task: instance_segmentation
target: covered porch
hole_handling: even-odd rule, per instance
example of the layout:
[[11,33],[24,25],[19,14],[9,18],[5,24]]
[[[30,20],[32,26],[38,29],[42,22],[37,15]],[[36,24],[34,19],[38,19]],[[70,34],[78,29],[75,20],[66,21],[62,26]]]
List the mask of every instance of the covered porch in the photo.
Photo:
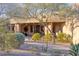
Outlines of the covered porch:
[[33,34],[38,32],[39,33],[43,35],[47,33],[48,31],[49,33],[51,29],[51,32],[55,34],[56,36],[56,32],[61,31],[62,33],[63,30],[64,22],[50,22],[46,24],[48,25],[46,26],[39,23],[23,23],[11,24],[10,28],[11,30],[11,31],[24,33],[26,36],[30,36],[33,35]]

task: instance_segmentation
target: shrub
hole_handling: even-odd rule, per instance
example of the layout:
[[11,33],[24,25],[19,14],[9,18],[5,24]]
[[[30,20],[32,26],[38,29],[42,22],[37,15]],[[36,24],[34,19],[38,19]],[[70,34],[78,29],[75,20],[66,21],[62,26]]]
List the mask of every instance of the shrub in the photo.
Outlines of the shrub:
[[15,37],[16,39],[19,43],[20,44],[24,43],[25,37],[25,35],[21,33],[15,33]]
[[48,34],[45,34],[44,38],[44,42],[48,43],[48,42],[52,41],[52,34],[50,33],[46,33]]
[[10,49],[17,48],[19,46],[19,42],[15,39],[15,34],[13,33],[2,33],[0,40],[0,46],[2,50],[4,50],[9,51]]
[[71,44],[70,50],[70,54],[73,56],[79,56],[79,44],[73,45],[75,44]]
[[71,36],[67,34],[60,32],[58,32],[56,36],[56,39],[61,42],[71,42]]
[[6,34],[5,35],[5,49],[16,48],[19,46],[19,42],[15,39],[15,34],[13,33],[8,33]]
[[41,36],[40,33],[35,33],[34,35],[33,33],[32,40],[36,41],[40,40]]
[[0,35],[0,50],[4,50],[4,45],[5,41],[4,36],[1,32]]

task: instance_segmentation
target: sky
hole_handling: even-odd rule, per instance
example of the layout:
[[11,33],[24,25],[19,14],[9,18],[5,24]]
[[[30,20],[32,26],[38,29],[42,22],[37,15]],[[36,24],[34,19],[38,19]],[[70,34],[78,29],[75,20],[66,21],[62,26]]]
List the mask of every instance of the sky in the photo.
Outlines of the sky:
[[23,4],[17,3],[18,4],[14,3],[15,4],[11,3],[0,3],[0,17],[6,17],[6,15],[5,15],[7,11],[9,11],[15,9],[17,7],[23,7]]
[[[17,7],[21,7],[19,9],[19,12],[22,8],[23,10],[24,4],[20,3],[0,3],[0,17],[6,17],[6,12],[9,11],[16,9]],[[74,4],[69,3],[71,4],[65,4],[71,6]],[[21,10],[20,14],[22,12]],[[17,12],[19,13],[18,10]]]

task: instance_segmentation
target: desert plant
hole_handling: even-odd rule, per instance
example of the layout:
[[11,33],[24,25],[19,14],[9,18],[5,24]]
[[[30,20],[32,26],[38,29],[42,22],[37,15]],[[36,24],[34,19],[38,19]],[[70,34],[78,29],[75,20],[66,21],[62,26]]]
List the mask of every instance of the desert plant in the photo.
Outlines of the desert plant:
[[70,50],[70,54],[73,56],[79,56],[79,44],[74,44],[76,45],[72,44],[71,45]]
[[35,33],[34,35],[33,33],[32,40],[37,41],[39,41],[41,37],[40,33]]
[[48,34],[45,34],[44,38],[44,42],[47,43],[51,41],[52,41],[52,34],[50,33],[46,33]]
[[5,44],[4,45],[5,41],[4,36],[1,32],[0,35],[0,50],[4,50],[4,46]]
[[11,31],[8,31],[8,25],[6,24],[10,24],[9,23],[7,19],[3,20],[5,19],[0,19],[0,49],[3,50],[10,51],[8,50],[16,48],[20,45],[19,44],[18,40],[16,40],[16,36],[14,32],[13,34]]
[[17,41],[15,38],[15,33],[2,33],[1,37],[0,38],[0,44],[1,50],[3,50],[7,52],[8,54],[10,50],[13,49],[17,48],[19,45],[18,39]]
[[25,35],[21,33],[15,33],[15,38],[19,43],[19,45],[23,44],[25,39]]
[[13,33],[6,33],[5,35],[4,33],[5,39],[5,44],[4,42],[5,46],[6,51],[7,50],[13,48],[17,48],[19,43],[18,40],[15,39],[15,34]]
[[71,36],[68,34],[62,32],[58,32],[56,36],[56,39],[61,42],[71,42],[72,40],[71,41]]

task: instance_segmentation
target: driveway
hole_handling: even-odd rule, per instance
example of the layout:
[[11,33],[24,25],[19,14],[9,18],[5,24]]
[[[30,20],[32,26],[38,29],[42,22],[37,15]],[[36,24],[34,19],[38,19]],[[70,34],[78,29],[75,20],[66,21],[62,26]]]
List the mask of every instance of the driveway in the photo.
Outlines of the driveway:
[[69,55],[70,45],[58,44],[49,44],[48,46],[48,50],[49,51],[45,52],[41,49],[46,47],[46,44],[42,43],[30,42],[27,41],[32,39],[30,38],[32,37],[26,37],[24,44],[21,45],[20,48],[16,49],[10,51],[8,55],[6,52],[2,51],[0,51],[0,55],[3,56],[69,56],[70,54]]
[[23,45],[21,45],[20,49],[23,50],[35,50],[33,51],[37,52],[38,55],[44,55],[57,56],[65,55],[66,56],[71,54],[69,54],[70,46],[68,45],[56,44],[53,45],[49,44],[48,47],[48,52],[44,52],[43,54],[42,47],[46,47],[46,44],[42,43],[38,43],[32,42],[34,43],[30,42],[28,42],[24,43]]

